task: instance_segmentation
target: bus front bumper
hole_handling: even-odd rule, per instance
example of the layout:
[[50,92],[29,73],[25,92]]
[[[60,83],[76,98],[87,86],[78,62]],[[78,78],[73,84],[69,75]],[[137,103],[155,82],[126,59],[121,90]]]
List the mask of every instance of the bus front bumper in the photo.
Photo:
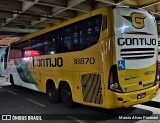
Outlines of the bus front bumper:
[[[123,93],[117,93],[110,90],[108,92],[106,96],[106,108],[110,109],[111,108],[129,107],[136,104],[144,103],[149,101],[157,95],[159,84],[158,84],[154,86],[153,87],[142,90],[137,91],[133,92]],[[139,94],[141,96],[142,94],[142,97],[139,98]]]

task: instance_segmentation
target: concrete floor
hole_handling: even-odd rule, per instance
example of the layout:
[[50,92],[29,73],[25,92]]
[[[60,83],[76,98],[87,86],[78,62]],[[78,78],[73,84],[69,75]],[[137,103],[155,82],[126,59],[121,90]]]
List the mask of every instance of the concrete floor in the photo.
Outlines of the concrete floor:
[[[48,101],[48,99],[46,95],[41,93],[24,88],[20,87],[12,88],[9,83],[5,82],[5,78],[0,78],[0,114],[11,114],[12,116],[16,114],[21,115],[41,115],[44,121],[48,123],[48,122],[61,123],[61,122],[68,123],[111,123],[109,122],[118,123],[135,123],[133,122],[142,123],[160,123],[160,115],[156,115],[160,113],[160,108],[155,106],[156,105],[141,104],[125,109],[118,109],[110,110],[92,107],[86,106],[81,105],[75,108],[71,109],[65,107],[62,103],[54,104]],[[130,120],[121,120],[119,116],[127,117],[130,116],[145,116],[145,115],[151,117],[155,115],[159,117],[159,120],[144,120],[140,119]],[[159,102],[159,96],[152,100],[158,100]],[[0,123],[1,121],[1,115],[0,117]]]

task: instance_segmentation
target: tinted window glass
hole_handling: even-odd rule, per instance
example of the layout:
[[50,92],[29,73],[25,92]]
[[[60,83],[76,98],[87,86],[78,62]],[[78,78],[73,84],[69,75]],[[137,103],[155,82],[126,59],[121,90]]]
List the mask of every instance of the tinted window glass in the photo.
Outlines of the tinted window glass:
[[44,54],[50,54],[59,53],[60,51],[60,44],[61,46],[60,37],[60,32],[57,30],[53,31],[50,32],[45,34],[45,41],[44,50]]
[[93,45],[98,41],[101,27],[102,16],[96,16],[94,17],[93,17],[89,19],[83,20],[85,21],[80,22],[79,30],[80,36],[80,49],[84,49],[89,47]]
[[78,24],[76,25],[77,24],[74,24],[67,26],[63,28],[62,27],[61,35],[61,39],[62,43],[61,48],[62,51],[60,52],[66,52],[78,50],[78,41],[79,43],[78,34],[79,34],[78,31]]
[[31,49],[30,49],[32,57],[33,56],[44,55],[44,45],[47,45],[46,41],[45,43],[44,35],[43,35],[36,37],[30,40],[31,44]]
[[9,58],[12,59],[21,58],[22,56],[22,50],[20,48],[20,43],[13,43],[12,45],[11,43],[10,49]]
[[19,43],[14,44],[12,47],[13,49],[10,51],[13,52],[14,56],[10,56],[14,58],[26,57],[30,57],[34,56],[52,54],[59,53],[76,51],[83,50],[97,43],[100,34],[102,19],[102,15],[97,15],[92,17],[66,26],[61,28],[44,34],[36,37],[27,41]]
[[22,56],[25,57],[32,57],[30,56],[31,42],[29,41],[24,41],[26,42],[22,42],[20,45],[20,49],[22,50]]
[[92,17],[75,23],[70,25],[63,28],[62,29],[61,34],[62,44],[62,48],[61,52],[63,52],[76,51],[85,49],[93,45],[98,41],[100,33],[102,19],[102,15],[99,15]]

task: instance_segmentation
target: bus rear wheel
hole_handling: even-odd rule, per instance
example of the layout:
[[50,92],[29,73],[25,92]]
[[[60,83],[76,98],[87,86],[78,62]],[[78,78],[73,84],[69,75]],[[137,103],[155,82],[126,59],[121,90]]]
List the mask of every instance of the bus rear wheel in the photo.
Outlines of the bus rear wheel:
[[70,108],[74,107],[75,106],[75,102],[74,104],[72,97],[72,93],[69,85],[68,84],[64,84],[63,86],[62,84],[61,91],[61,99],[65,106],[69,107]]
[[60,92],[57,90],[56,89],[54,84],[50,83],[49,84],[47,87],[47,94],[49,99],[52,103],[56,103],[60,102],[60,98],[61,100],[60,96]]

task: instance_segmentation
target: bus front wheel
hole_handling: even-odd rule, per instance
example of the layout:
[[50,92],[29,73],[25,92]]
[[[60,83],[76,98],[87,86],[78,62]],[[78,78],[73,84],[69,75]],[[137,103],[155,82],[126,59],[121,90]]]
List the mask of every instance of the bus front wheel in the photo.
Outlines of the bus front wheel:
[[47,87],[47,94],[49,99],[52,103],[56,103],[60,102],[60,92],[57,90],[56,89],[54,84],[50,83],[49,84]]
[[75,105],[75,103],[73,102],[71,89],[70,88],[68,84],[64,84],[63,86],[62,84],[61,91],[61,99],[65,106],[69,107],[70,108],[74,107]]

